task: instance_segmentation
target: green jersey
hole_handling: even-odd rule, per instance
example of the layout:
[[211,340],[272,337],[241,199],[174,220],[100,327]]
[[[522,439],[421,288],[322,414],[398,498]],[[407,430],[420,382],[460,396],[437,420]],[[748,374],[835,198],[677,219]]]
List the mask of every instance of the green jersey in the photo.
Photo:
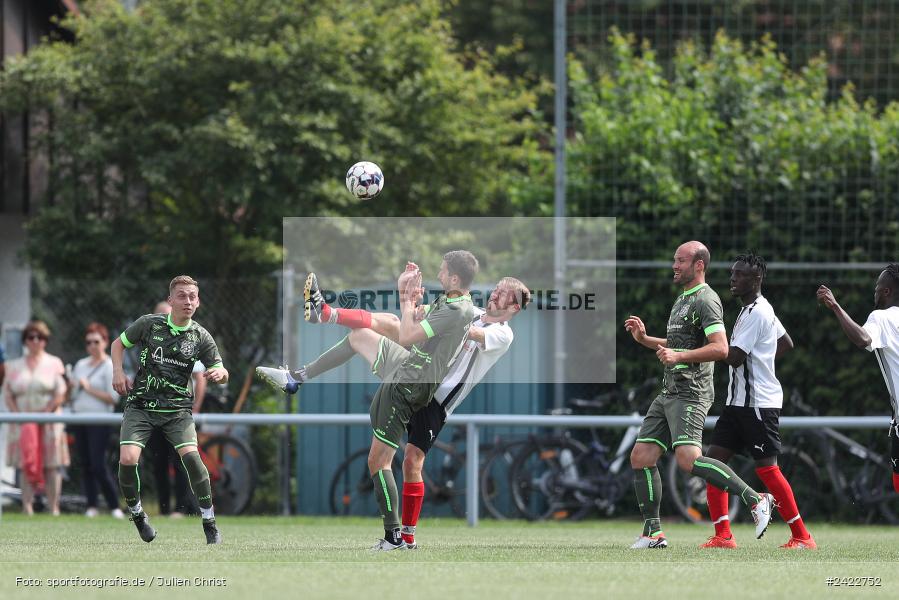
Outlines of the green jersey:
[[[667,347],[676,351],[695,350],[705,345],[707,337],[713,333],[726,331],[723,322],[723,310],[719,295],[705,283],[683,292],[676,300],[672,308],[667,327]],[[713,382],[714,362],[702,363],[679,363],[665,368],[665,388],[670,393],[682,393],[710,397],[714,396]]]
[[466,339],[474,316],[474,312],[470,294],[451,298],[441,294],[433,304],[425,307],[427,317],[419,323],[428,336],[427,340],[412,346],[408,356],[399,367],[392,379],[410,391],[414,403],[429,401],[451,367],[452,361]]
[[174,410],[192,407],[193,393],[190,384],[194,364],[198,360],[208,368],[223,367],[222,360],[214,340],[207,330],[192,320],[184,327],[175,326],[170,315],[160,314],[143,315],[128,327],[119,337],[126,349],[137,345],[139,352],[139,367],[131,390],[126,400],[126,405],[152,410]]

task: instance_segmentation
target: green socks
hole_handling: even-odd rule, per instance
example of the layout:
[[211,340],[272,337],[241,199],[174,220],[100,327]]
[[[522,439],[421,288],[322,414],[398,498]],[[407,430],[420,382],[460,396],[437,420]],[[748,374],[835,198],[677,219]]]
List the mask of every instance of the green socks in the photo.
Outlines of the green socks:
[[211,487],[208,470],[203,463],[197,450],[185,453],[181,458],[183,464],[188,474],[190,485],[192,490],[196,496],[201,509],[210,509],[212,505]]
[[327,371],[335,368],[349,361],[356,353],[350,344],[349,340],[347,335],[331,348],[323,353],[319,358],[304,367],[304,380],[318,376]]
[[399,498],[398,490],[394,476],[390,469],[384,469],[379,471],[372,476],[374,487],[375,496],[381,511],[385,532],[399,531],[400,526],[398,502]]
[[651,536],[661,531],[660,518],[659,514],[662,495],[661,477],[657,467],[634,469],[634,485],[638,502],[644,521],[643,536]]
[[726,464],[711,458],[701,456],[695,460],[690,474],[700,477],[709,483],[726,492],[738,494],[745,505],[751,507],[760,500],[759,494],[751,488]]
[[120,488],[127,505],[130,507],[137,507],[140,503],[140,480],[138,472],[138,465],[124,465],[119,462],[118,472],[118,476]]

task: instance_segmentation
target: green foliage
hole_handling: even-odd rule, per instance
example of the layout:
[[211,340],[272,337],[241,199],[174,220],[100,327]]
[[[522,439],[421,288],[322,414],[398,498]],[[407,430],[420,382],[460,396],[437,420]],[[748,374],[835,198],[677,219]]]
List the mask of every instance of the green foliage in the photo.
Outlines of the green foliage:
[[[850,86],[834,102],[828,102],[825,63],[816,59],[797,72],[790,69],[769,39],[747,47],[719,33],[708,53],[692,44],[682,45],[673,60],[673,77],[666,77],[649,44],[638,45],[633,37],[615,33],[610,37],[614,63],[593,75],[574,60],[570,70],[578,135],[569,144],[569,209],[572,214],[617,216],[618,258],[669,260],[678,244],[693,238],[708,243],[714,260],[724,261],[747,248],[755,248],[770,261],[887,262],[899,255],[899,103],[879,109],[871,102],[858,104]],[[846,342],[832,315],[815,305],[815,285],[828,282],[855,319],[865,321],[877,272],[848,276],[826,271],[794,275],[776,270],[769,272],[768,295],[797,344],[797,351],[785,358],[781,372],[784,385],[820,395],[819,409],[840,413],[887,412],[883,383],[871,358]],[[641,314],[653,335],[662,335],[675,292],[670,285],[670,271],[657,273],[657,284],[619,268],[618,304],[622,321],[626,314]],[[621,381],[639,383],[650,368],[660,368],[645,350],[635,345],[622,330],[619,339],[618,374]],[[723,297],[730,326],[738,308],[727,292],[727,271],[710,271],[710,282]],[[719,369],[719,397],[723,395],[726,369]],[[849,407],[842,396],[850,388],[857,394]]]
[[[7,61],[0,85],[0,108],[11,111],[28,110],[45,115],[47,126],[32,150],[45,152],[51,162],[50,203],[57,208],[37,214],[30,226],[29,256],[34,266],[64,271],[85,246],[107,245],[87,267],[104,274],[112,263],[124,274],[167,275],[175,270],[222,277],[270,270],[280,263],[280,218],[285,215],[356,214],[402,215],[506,213],[516,209],[508,191],[508,176],[524,171],[540,150],[529,141],[538,130],[533,115],[537,96],[521,82],[500,75],[487,54],[458,54],[438,2],[261,0],[165,0],[143,3],[131,14],[113,0],[86,2],[87,18],[69,17],[63,24],[75,32],[76,43],[47,42],[24,57]],[[342,187],[346,167],[363,157],[379,163],[385,170],[388,188],[376,202],[358,203]]]
[[[43,314],[54,315],[53,304],[77,295],[79,305],[104,306],[103,320],[111,324],[128,323],[165,296],[163,283],[178,273],[189,273],[203,282],[241,279],[241,292],[211,296],[205,282],[200,320],[219,336],[233,367],[253,353],[250,344],[273,340],[275,292],[271,273],[281,266],[282,217],[350,214],[355,216],[507,214],[525,209],[535,201],[523,177],[533,165],[545,164],[547,153],[534,142],[542,127],[536,111],[537,93],[520,81],[501,74],[488,53],[458,51],[438,0],[396,2],[392,0],[153,0],[128,13],[117,0],[92,0],[81,4],[87,16],[66,18],[61,24],[73,32],[75,43],[48,40],[24,56],[8,60],[0,74],[0,111],[28,111],[43,123],[29,150],[49,159],[49,190],[41,209],[29,221],[26,254],[31,266],[45,275]],[[375,161],[383,167],[388,187],[375,202],[356,202],[343,186],[347,167],[361,158]],[[61,278],[99,282],[89,288]],[[250,310],[254,321],[239,321]]]
[[553,1],[533,0],[496,0],[489,2],[478,0],[454,0],[446,2],[446,16],[452,25],[453,35],[462,47],[479,47],[491,52],[499,51],[499,65],[503,72],[538,79],[551,79],[553,75],[553,57],[554,31],[552,25],[554,16]]

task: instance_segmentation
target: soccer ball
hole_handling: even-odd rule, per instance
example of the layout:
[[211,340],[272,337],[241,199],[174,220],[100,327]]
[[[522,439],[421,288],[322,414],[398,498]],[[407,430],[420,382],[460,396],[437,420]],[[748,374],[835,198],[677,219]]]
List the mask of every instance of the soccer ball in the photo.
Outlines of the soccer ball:
[[384,184],[384,177],[382,171],[376,164],[366,161],[361,161],[353,165],[347,172],[345,181],[347,189],[358,199],[369,199],[373,198],[379,194],[383,188]]

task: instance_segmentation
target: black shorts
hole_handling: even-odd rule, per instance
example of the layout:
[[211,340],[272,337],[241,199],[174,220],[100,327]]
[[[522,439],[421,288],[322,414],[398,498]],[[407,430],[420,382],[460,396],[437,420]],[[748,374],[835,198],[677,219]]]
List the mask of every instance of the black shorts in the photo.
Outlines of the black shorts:
[[894,418],[891,422],[889,438],[891,442],[891,456],[893,471],[894,473],[899,474],[899,424]]
[[407,425],[408,442],[420,449],[423,453],[427,454],[446,422],[446,414],[444,408],[437,401],[432,399],[427,406],[419,410],[413,414]]
[[746,449],[755,460],[778,455],[781,448],[781,442],[779,430],[779,423],[780,409],[731,406],[726,406],[717,422],[712,435],[711,444],[717,446],[728,449],[738,453]]

